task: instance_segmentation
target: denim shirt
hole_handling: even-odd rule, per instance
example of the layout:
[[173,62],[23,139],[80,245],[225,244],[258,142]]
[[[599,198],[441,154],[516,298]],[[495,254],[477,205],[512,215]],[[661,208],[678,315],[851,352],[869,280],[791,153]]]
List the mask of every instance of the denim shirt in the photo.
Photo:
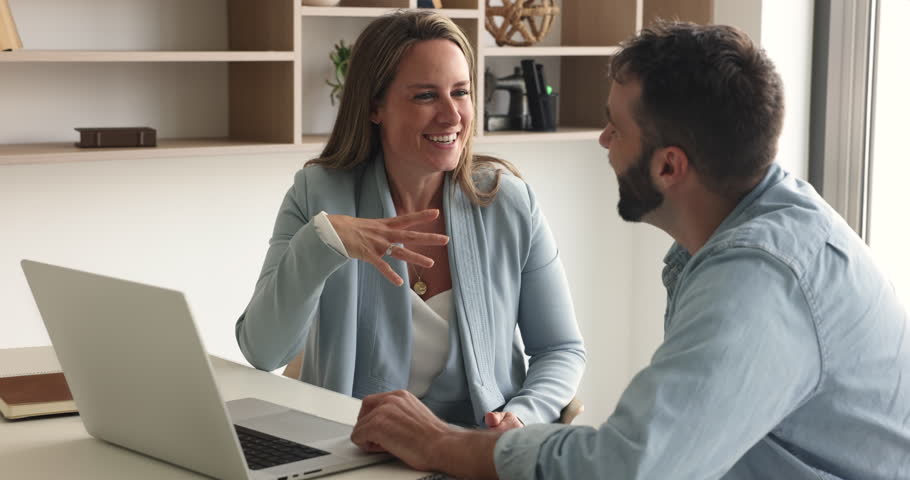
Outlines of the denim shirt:
[[664,339],[648,366],[632,379],[613,414],[600,428],[537,425],[506,432],[496,444],[495,461],[500,478],[581,479],[887,479],[910,478],[910,340],[907,311],[902,307],[892,286],[873,261],[867,247],[810,186],[773,165],[761,183],[740,202],[701,249],[691,256],[676,243],[666,256],[663,278],[668,294]]

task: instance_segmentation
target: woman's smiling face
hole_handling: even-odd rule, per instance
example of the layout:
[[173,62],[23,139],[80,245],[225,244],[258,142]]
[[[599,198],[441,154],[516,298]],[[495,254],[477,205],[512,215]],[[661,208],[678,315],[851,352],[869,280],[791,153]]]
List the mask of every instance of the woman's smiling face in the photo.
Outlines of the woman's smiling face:
[[447,40],[436,39],[419,42],[410,47],[401,60],[394,79],[387,89],[381,102],[371,116],[371,120],[381,126],[381,139],[386,163],[402,164],[415,173],[427,173],[451,171],[456,167],[467,139],[471,132],[474,110],[470,92],[470,76],[468,64],[463,53],[456,44]]

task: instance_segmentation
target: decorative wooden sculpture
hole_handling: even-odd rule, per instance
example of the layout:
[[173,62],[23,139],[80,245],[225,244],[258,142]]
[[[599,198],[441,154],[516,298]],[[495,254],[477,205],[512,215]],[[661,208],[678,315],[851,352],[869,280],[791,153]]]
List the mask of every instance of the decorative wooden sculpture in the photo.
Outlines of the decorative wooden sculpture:
[[12,50],[22,48],[22,43],[17,31],[15,23],[13,20],[11,11],[7,0],[0,0],[0,51],[5,50]]
[[[486,28],[494,37],[497,45],[524,46],[534,45],[544,38],[550,30],[553,20],[560,11],[554,0],[502,0],[502,6],[490,6],[490,0],[486,0],[486,15],[485,24]],[[513,38],[517,32],[523,37],[519,40]],[[502,17],[501,23],[497,26],[496,17]]]

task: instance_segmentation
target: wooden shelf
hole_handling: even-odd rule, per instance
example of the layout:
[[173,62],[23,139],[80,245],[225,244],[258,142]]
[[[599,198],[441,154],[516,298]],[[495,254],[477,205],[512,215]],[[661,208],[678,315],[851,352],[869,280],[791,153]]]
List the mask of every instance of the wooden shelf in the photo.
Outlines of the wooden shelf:
[[[161,139],[156,147],[87,149],[79,148],[68,142],[0,145],[0,165],[59,163],[87,161],[124,160],[186,156],[205,156],[266,153],[320,152],[324,147],[329,135],[303,135],[300,144],[288,144],[230,140],[225,138],[195,139]],[[523,132],[519,131],[489,132],[475,138],[475,144],[514,143],[552,141],[597,140],[602,130],[579,128],[561,128],[556,132]]]
[[[97,40],[93,29],[82,30],[88,41],[71,43],[42,31],[20,31],[24,38],[40,38],[49,49],[0,52],[4,80],[17,89],[0,90],[0,105],[12,105],[24,122],[8,124],[6,141],[37,139],[56,143],[0,144],[0,165],[284,152],[312,154],[323,149],[329,135],[303,133],[329,130],[328,119],[336,110],[314,99],[326,97],[324,70],[327,66],[326,53],[337,36],[356,32],[372,19],[400,9],[414,9],[418,0],[343,0],[340,7],[303,6],[300,0],[213,0],[211,16],[191,16],[192,22],[175,26],[167,23],[170,17],[149,15],[154,6],[135,8],[131,12],[144,12],[132,29],[107,33]],[[475,137],[478,144],[566,141],[597,141],[608,89],[603,79],[610,60],[620,49],[616,45],[659,15],[710,24],[713,0],[560,0],[561,46],[504,47],[484,46],[485,1],[477,0],[443,0],[449,8],[432,10],[455,20],[478,53],[477,74],[481,79],[488,63],[497,69],[517,57],[541,57],[559,94],[559,123],[586,127],[561,127],[557,132],[482,132]],[[159,130],[173,137],[224,137],[199,139],[163,138],[155,148],[103,149],[79,149],[66,139],[68,126],[89,124],[168,126]],[[34,30],[41,13],[53,13],[49,7],[31,7],[32,22],[22,22]],[[96,1],[84,18],[109,19]],[[483,119],[485,105],[478,101],[476,118]],[[124,103],[102,103],[110,97],[129,99]],[[480,99],[484,97],[484,83],[475,86]],[[34,134],[44,129],[54,133],[45,138]],[[46,127],[48,117],[57,121],[53,128]],[[124,50],[93,50],[112,47]]]
[[291,51],[143,51],[80,51],[58,50],[17,50],[10,52],[0,52],[0,62],[51,62],[55,63],[68,62],[78,63],[83,62],[270,62],[293,61],[295,53]]
[[517,143],[530,142],[553,141],[596,140],[600,135],[603,129],[572,127],[561,127],[555,132],[512,131],[486,132],[475,139],[475,143],[479,144],[502,143]]
[[483,56],[492,57],[525,57],[558,56],[562,57],[571,56],[611,56],[617,54],[620,48],[616,46],[594,47],[535,47],[484,47],[481,52]]
[[[550,141],[595,140],[600,136],[602,129],[573,127],[563,127],[554,132],[512,131],[490,132],[475,136],[475,144],[506,143],[522,143],[527,142]],[[302,140],[301,150],[312,151],[321,151],[328,139],[328,135],[303,135]]]
[[[355,18],[360,17],[378,17],[403,8],[373,7],[323,7],[305,6],[301,8],[302,16],[343,17]],[[473,9],[449,9],[443,8],[436,11],[450,18],[478,18],[481,11]]]
[[157,147],[129,148],[99,148],[86,149],[75,147],[73,143],[62,142],[52,143],[17,144],[0,144],[0,165],[32,164],[106,160],[123,160],[168,157],[193,156],[294,152],[306,150],[306,146],[290,144],[231,140],[224,138],[211,138],[207,139],[159,139]]

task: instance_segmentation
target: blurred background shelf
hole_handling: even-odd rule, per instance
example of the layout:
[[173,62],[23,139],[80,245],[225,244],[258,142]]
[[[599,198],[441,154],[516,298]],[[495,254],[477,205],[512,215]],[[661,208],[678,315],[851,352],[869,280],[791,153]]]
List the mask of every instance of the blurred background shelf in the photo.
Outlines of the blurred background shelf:
[[572,127],[558,127],[556,132],[501,131],[497,132],[486,132],[475,140],[479,144],[494,143],[514,143],[537,142],[560,141],[596,140],[603,130],[594,128]]
[[137,51],[86,51],[64,50],[19,50],[0,54],[0,63],[7,62],[71,62],[75,63],[82,62],[269,62],[292,61],[296,58],[294,52],[270,51]]
[[[405,7],[351,7],[347,6],[333,7],[302,6],[302,16],[346,17],[378,17]],[[451,18],[478,18],[481,13],[478,9],[439,9],[440,12]]]
[[552,56],[611,56],[615,54],[619,51],[619,47],[612,46],[600,47],[576,47],[572,46],[566,47],[557,46],[551,47],[541,47],[531,46],[529,47],[486,47],[481,50],[482,54],[488,57],[529,57]]
[[156,147],[130,148],[77,148],[70,142],[62,142],[0,145],[0,165],[73,162],[103,160],[124,160],[154,158],[267,153],[303,152],[308,150],[306,145],[233,140],[226,138],[203,138],[201,139],[159,139]]
[[[334,123],[337,107],[329,102],[327,80],[333,71],[327,55],[340,39],[351,45],[370,20],[398,9],[417,7],[417,0],[344,0],[336,7],[303,6],[300,0],[120,0],[112,11],[108,0],[74,0],[50,7],[48,1],[9,0],[25,49],[0,53],[3,87],[0,91],[0,115],[15,116],[10,128],[0,134],[0,165],[275,152],[299,152],[304,157],[319,154]],[[497,78],[512,74],[520,58],[536,58],[546,69],[548,81],[559,96],[557,132],[510,131],[477,133],[477,144],[597,140],[604,123],[604,107],[608,93],[607,68],[621,41],[659,16],[710,24],[714,0],[559,0],[560,12],[550,33],[536,45],[527,47],[498,46],[485,28],[485,0],[443,0],[443,8],[433,10],[451,18],[466,34],[477,54],[477,124],[482,126],[486,108],[484,74],[488,68]],[[78,149],[72,145],[77,140],[76,127],[111,127],[148,126],[158,130],[159,147],[127,149]]]

